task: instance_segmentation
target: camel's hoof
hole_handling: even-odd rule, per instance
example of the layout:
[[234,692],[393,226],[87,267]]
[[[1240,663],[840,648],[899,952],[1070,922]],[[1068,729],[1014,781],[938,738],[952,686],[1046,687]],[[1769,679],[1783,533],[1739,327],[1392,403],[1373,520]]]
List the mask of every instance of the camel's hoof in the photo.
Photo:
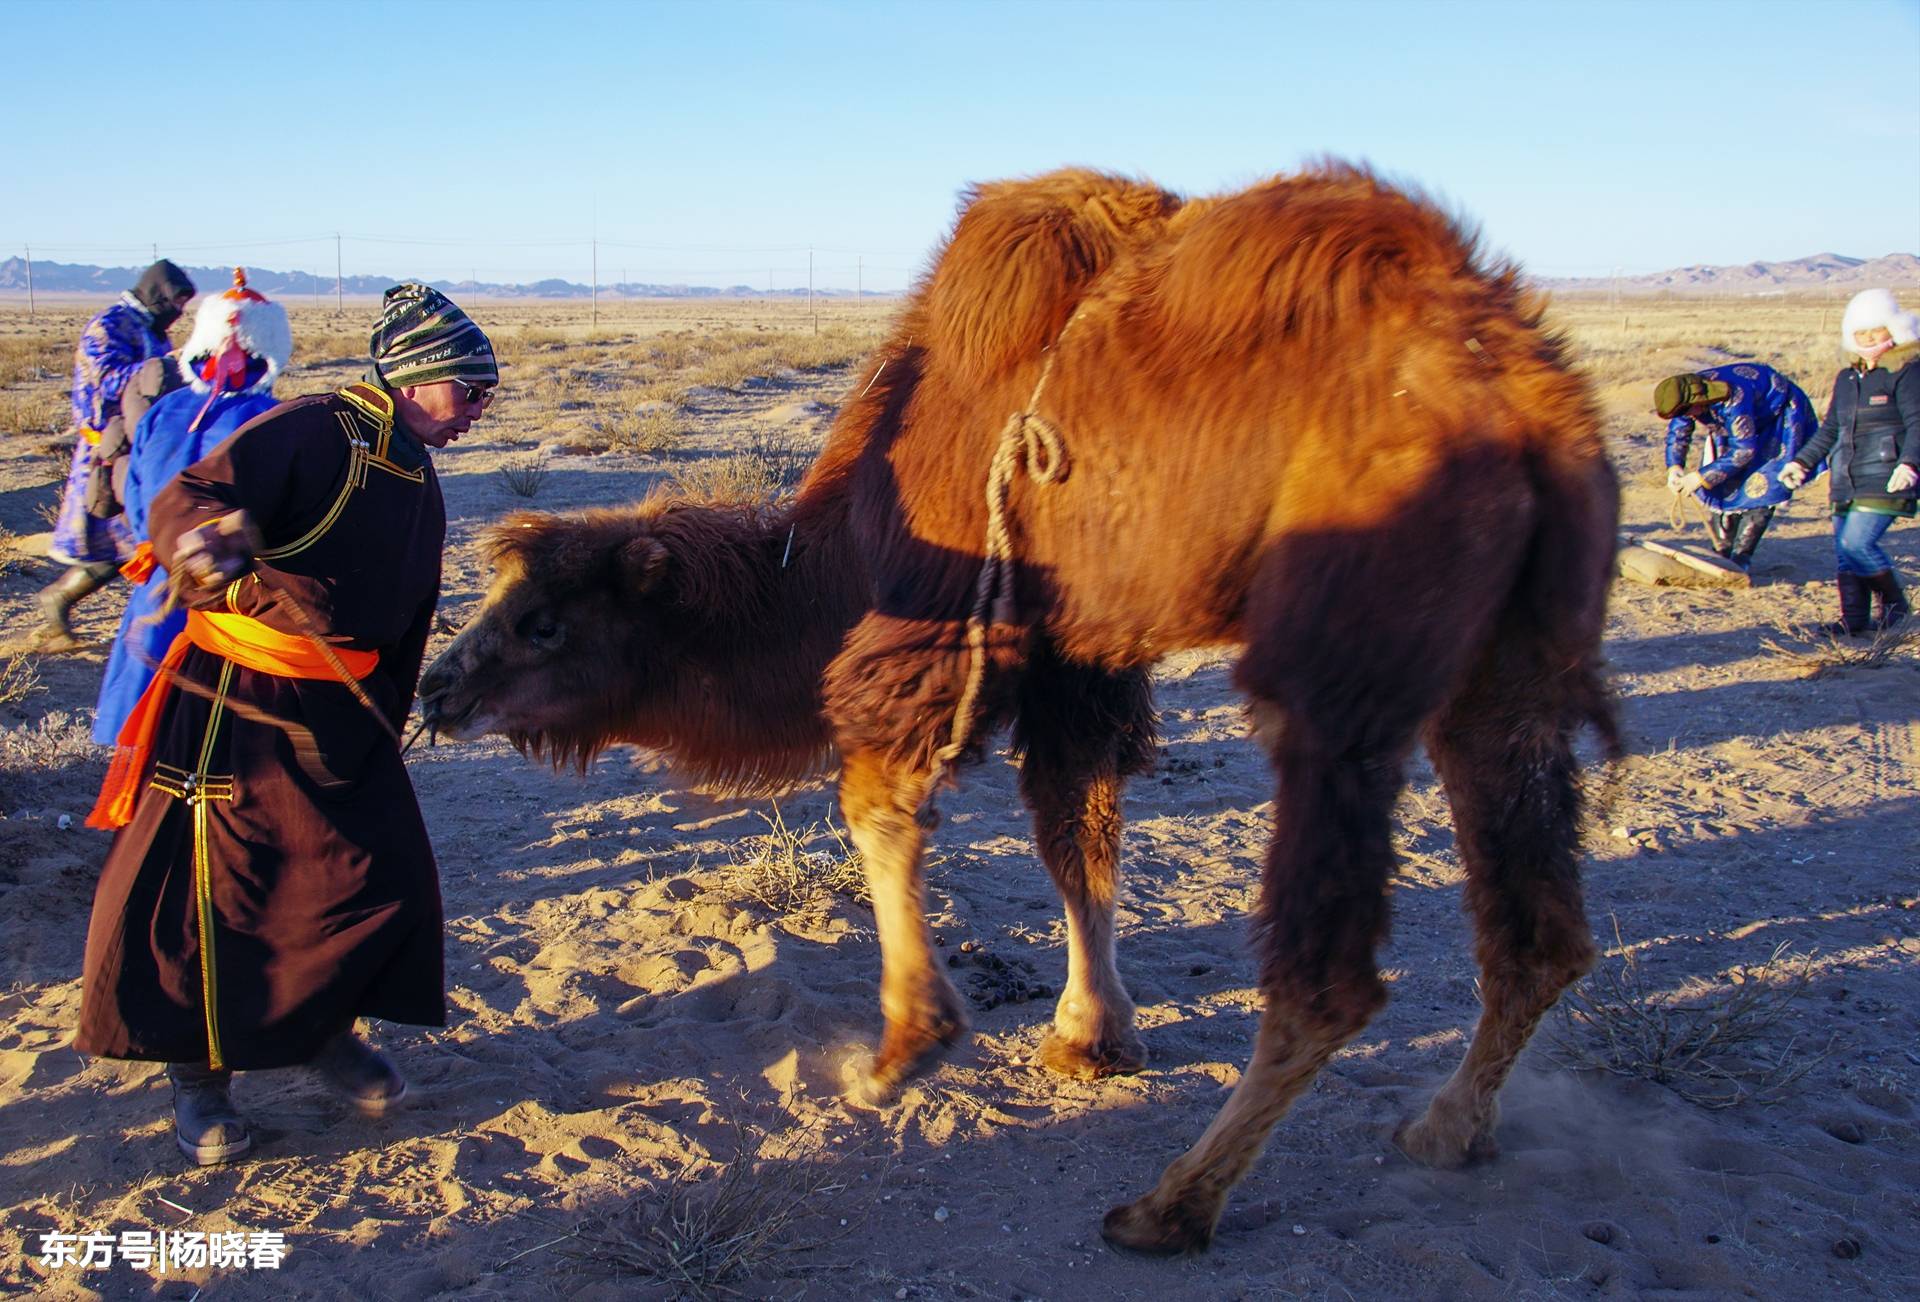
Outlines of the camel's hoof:
[[1455,1170],[1497,1158],[1499,1149],[1490,1127],[1478,1131],[1462,1126],[1444,1126],[1435,1123],[1433,1112],[1402,1125],[1393,1136],[1394,1143],[1405,1155],[1418,1164],[1435,1169]]
[[1114,1207],[1104,1216],[1101,1232],[1104,1239],[1114,1247],[1146,1255],[1169,1256],[1200,1252],[1210,1246],[1214,1217],[1199,1215],[1177,1205],[1166,1213],[1154,1210],[1152,1194],[1128,1204]]
[[968,1030],[965,1020],[943,1020],[936,1027],[910,1036],[891,1034],[886,1036],[869,1069],[853,1082],[847,1093],[852,1102],[875,1108],[888,1106],[896,1101],[905,1083],[929,1071]]
[[1071,1078],[1085,1080],[1138,1072],[1147,1065],[1148,1057],[1145,1047],[1138,1037],[1129,1033],[1123,1037],[1110,1037],[1090,1045],[1071,1041],[1056,1032],[1048,1034],[1038,1051],[1037,1060],[1048,1071]]

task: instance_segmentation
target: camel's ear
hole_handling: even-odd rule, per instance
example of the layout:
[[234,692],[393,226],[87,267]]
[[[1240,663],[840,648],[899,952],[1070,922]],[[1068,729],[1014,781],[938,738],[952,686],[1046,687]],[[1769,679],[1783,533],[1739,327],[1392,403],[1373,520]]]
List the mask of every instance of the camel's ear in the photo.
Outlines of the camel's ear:
[[655,587],[664,575],[669,559],[668,548],[655,537],[643,536],[631,540],[622,545],[617,555],[616,566],[620,583],[624,590],[635,596],[643,595]]

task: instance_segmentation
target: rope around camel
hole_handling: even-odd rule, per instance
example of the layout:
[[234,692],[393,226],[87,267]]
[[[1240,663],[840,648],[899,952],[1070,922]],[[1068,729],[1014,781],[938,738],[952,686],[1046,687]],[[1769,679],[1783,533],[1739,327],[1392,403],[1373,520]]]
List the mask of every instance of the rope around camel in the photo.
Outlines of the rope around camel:
[[987,666],[987,638],[994,622],[1012,622],[1014,554],[1008,511],[1012,480],[1024,468],[1035,484],[1051,484],[1064,479],[1069,466],[1064,441],[1057,427],[1037,412],[1054,367],[1063,340],[1081,314],[1075,313],[1056,339],[1026,405],[1012,413],[1003,427],[990,468],[986,491],[988,517],[984,555],[966,631],[969,659],[968,672],[947,742],[934,753],[917,815],[925,824],[934,795],[952,764],[964,750],[975,723]]

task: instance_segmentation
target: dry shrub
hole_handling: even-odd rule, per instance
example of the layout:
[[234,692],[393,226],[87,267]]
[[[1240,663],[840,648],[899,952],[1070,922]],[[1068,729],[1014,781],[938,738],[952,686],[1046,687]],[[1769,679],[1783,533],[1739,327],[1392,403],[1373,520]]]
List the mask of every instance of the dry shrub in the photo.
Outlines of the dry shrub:
[[65,429],[71,418],[71,404],[69,398],[48,387],[42,390],[0,393],[0,433],[10,433],[23,435],[57,433]]
[[770,815],[762,815],[769,832],[746,837],[739,844],[739,857],[730,867],[730,880],[747,895],[778,914],[804,913],[835,896],[871,903],[861,854],[830,820],[795,830],[787,825],[776,801]]
[[1762,640],[1762,647],[1798,670],[1800,679],[1812,680],[1842,670],[1875,669],[1897,664],[1913,664],[1920,649],[1920,621],[1910,617],[1896,626],[1875,631],[1870,638],[1856,639],[1837,636],[1815,626],[1790,623],[1777,626],[1782,636],[1810,644],[1806,646],[1788,646],[1770,638]]
[[1811,1053],[1803,1051],[1794,1037],[1773,1051],[1760,1043],[1773,1028],[1789,1021],[1793,1004],[1805,993],[1812,979],[1811,955],[1794,955],[1788,941],[1777,945],[1763,963],[1733,967],[1720,983],[1691,980],[1672,992],[1653,989],[1637,957],[1621,944],[1615,920],[1619,962],[1602,964],[1588,979],[1562,996],[1551,1054],[1562,1066],[1652,1080],[1702,1108],[1721,1110],[1748,1101],[1771,1103],[1827,1056],[1830,1046]]
[[0,668],[0,707],[12,706],[43,690],[32,660],[24,654],[16,654],[9,657]]
[[741,350],[724,352],[714,356],[690,373],[689,379],[694,385],[717,389],[735,390],[751,380],[771,377],[788,368],[780,361],[771,347],[757,346]]
[[725,1159],[691,1163],[624,1207],[596,1215],[563,1237],[557,1250],[585,1272],[643,1277],[673,1289],[676,1296],[705,1300],[744,1295],[734,1286],[774,1263],[826,1246],[852,1233],[843,1201],[858,1181],[851,1168],[857,1152],[831,1147],[820,1127],[779,1108],[777,1128],[733,1121],[732,1153]]
[[548,465],[543,457],[535,456],[517,459],[502,465],[498,470],[499,477],[508,490],[518,496],[531,499],[536,496],[548,472]]
[[503,341],[508,352],[534,352],[555,350],[565,345],[569,339],[563,331],[531,324],[524,324]]
[[38,337],[24,336],[0,337],[0,385],[64,378],[73,363],[73,342],[63,338],[44,335]]
[[640,453],[657,453],[673,449],[687,435],[689,424],[678,409],[668,405],[602,415],[592,421],[591,426],[604,446],[613,450]]
[[749,451],[728,456],[703,459],[681,467],[674,475],[674,491],[691,500],[718,505],[770,505],[788,495],[794,487],[783,464]]

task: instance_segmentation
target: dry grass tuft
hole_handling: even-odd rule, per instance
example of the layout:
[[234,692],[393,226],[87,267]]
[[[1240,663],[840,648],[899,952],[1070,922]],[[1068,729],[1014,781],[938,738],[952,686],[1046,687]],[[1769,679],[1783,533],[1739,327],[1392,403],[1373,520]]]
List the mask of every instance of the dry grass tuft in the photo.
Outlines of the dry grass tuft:
[[0,707],[12,706],[43,690],[33,662],[27,655],[16,654],[9,657],[0,668]]
[[858,1181],[851,1170],[855,1153],[830,1146],[821,1130],[781,1108],[778,1129],[734,1121],[732,1153],[724,1160],[690,1164],[627,1206],[595,1216],[566,1235],[557,1250],[584,1271],[646,1278],[672,1289],[675,1296],[702,1300],[745,1296],[735,1286],[769,1265],[828,1245],[852,1232],[839,1204]]
[[601,415],[591,422],[592,429],[607,448],[625,452],[655,454],[671,450],[681,442],[691,427],[678,408],[669,404],[663,405]]
[[0,393],[0,434],[57,434],[67,427],[71,414],[71,405],[68,397],[50,388],[38,391],[10,392]]
[[1790,623],[1777,626],[1782,636],[1808,645],[1791,647],[1771,638],[1762,640],[1762,647],[1800,671],[1799,677],[1810,681],[1839,671],[1874,669],[1920,661],[1920,621],[1910,617],[1895,627],[1878,631],[1868,638],[1855,639],[1836,636],[1816,626]]
[[52,334],[36,337],[0,336],[0,385],[64,378],[73,364],[73,342]]
[[537,495],[548,473],[548,465],[543,457],[534,456],[519,459],[501,466],[498,471],[499,477],[508,490],[518,496],[530,499]]
[[1775,1051],[1760,1044],[1767,1033],[1790,1018],[1792,1005],[1805,993],[1812,979],[1811,956],[1792,953],[1788,942],[1781,942],[1761,964],[1733,968],[1721,983],[1690,981],[1676,991],[1653,990],[1637,958],[1620,943],[1620,961],[1605,964],[1562,997],[1550,1053],[1562,1066],[1651,1080],[1666,1086],[1695,1105],[1716,1111],[1750,1101],[1770,1103],[1826,1057],[1831,1047],[1808,1054],[1793,1037]]
[[828,821],[796,830],[788,827],[776,801],[771,816],[761,815],[770,831],[742,839],[739,859],[731,865],[731,881],[748,896],[778,914],[805,913],[836,896],[871,904],[862,858],[841,830]]

